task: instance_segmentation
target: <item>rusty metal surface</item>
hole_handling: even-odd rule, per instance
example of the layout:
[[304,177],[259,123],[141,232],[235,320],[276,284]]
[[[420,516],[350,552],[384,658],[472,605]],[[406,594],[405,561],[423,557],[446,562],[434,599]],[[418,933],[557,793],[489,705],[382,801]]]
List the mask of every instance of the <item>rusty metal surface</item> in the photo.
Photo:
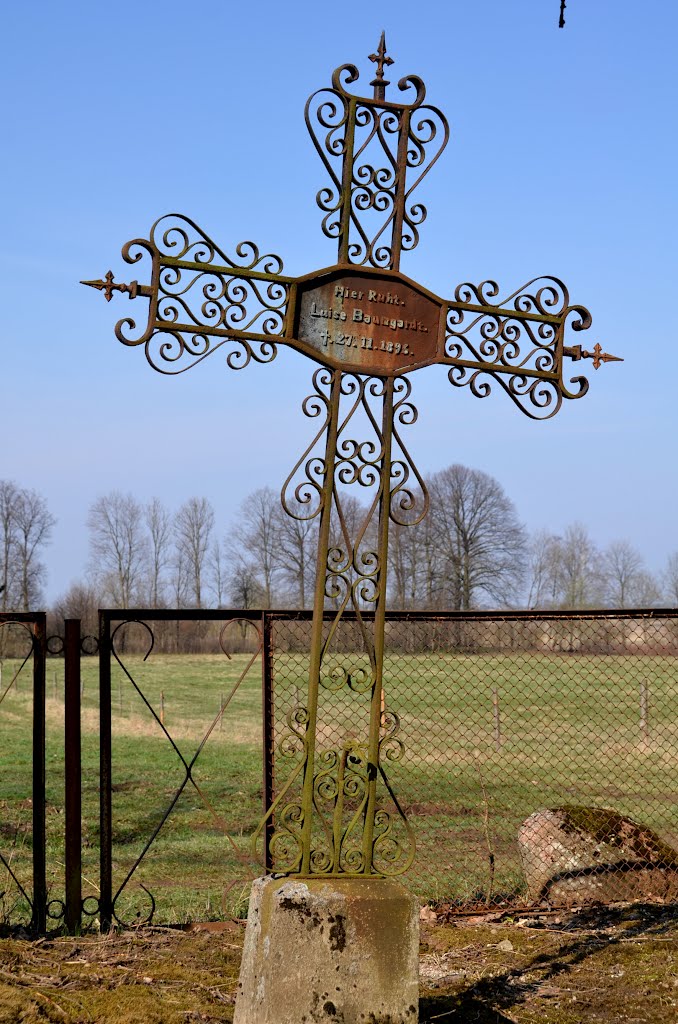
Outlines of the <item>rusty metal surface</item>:
[[443,303],[425,292],[401,275],[373,275],[333,270],[299,282],[297,289],[293,345],[330,367],[383,376],[397,375],[436,362],[441,345]]
[[81,623],[79,619],[67,619],[64,623],[64,736],[65,758],[65,802],[64,809],[65,891],[64,924],[69,934],[76,934],[81,927],[82,913],[82,828],[81,727]]

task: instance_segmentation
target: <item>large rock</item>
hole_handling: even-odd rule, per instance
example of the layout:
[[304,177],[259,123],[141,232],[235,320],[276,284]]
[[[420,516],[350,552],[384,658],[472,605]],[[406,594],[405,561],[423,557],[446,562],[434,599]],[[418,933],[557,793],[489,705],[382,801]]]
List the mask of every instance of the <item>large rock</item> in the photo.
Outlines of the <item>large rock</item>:
[[651,830],[610,809],[580,805],[537,810],[521,825],[518,836],[519,850],[530,896],[534,901],[543,900],[562,905],[594,900],[605,902],[645,898],[675,898],[678,894],[678,853]]
[[418,959],[419,903],[401,884],[389,879],[349,878],[268,878],[256,879],[252,888],[234,1019],[234,1024],[414,1024],[418,1018]]

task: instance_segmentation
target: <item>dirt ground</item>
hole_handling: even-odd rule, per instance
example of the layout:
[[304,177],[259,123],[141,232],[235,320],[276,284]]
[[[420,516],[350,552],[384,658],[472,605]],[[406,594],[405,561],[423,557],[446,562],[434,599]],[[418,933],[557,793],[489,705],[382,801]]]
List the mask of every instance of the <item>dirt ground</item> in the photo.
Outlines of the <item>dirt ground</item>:
[[[455,919],[443,909],[422,911],[420,1022],[496,1024],[503,1022],[566,1024],[593,1021],[664,1024],[678,1018],[678,908],[633,904],[613,908],[572,911],[517,918],[495,913]],[[0,1022],[9,1024],[114,1022],[120,1024],[177,1024],[231,1021],[244,931],[243,923],[231,921],[179,930],[158,928],[111,934],[29,940],[18,933],[0,940]]]

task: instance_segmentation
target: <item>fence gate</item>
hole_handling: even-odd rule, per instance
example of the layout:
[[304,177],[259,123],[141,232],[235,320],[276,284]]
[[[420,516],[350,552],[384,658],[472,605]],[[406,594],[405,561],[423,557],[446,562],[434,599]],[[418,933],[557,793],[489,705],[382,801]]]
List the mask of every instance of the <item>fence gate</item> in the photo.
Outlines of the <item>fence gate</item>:
[[44,613],[4,614],[0,615],[0,721],[5,726],[0,742],[0,777],[4,782],[0,796],[0,865],[4,876],[0,885],[0,924],[18,922],[34,932],[45,931],[47,917],[45,769],[45,694],[46,618]]
[[260,668],[263,639],[260,611],[186,609],[181,610],[100,611],[99,737],[100,741],[100,881],[97,908],[101,928],[160,920],[166,924],[239,912],[246,903],[252,878],[262,873],[263,865],[252,856],[250,838],[262,813],[262,690]]

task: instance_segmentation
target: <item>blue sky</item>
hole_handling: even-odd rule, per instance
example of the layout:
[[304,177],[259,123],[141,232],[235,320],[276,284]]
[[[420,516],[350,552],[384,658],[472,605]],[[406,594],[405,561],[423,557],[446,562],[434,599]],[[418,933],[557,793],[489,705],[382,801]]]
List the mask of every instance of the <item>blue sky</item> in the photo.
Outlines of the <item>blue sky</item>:
[[155,374],[140,352],[117,343],[113,323],[134,308],[124,296],[108,304],[77,282],[113,270],[118,280],[129,279],[119,249],[129,238],[145,236],[156,217],[171,210],[187,214],[228,251],[244,238],[282,256],[287,273],[301,274],[334,261],[334,247],[322,234],[314,196],[326,178],[303,124],[304,101],[342,62],[355,62],[368,82],[374,68],[367,60],[384,28],[395,64],[390,77],[416,72],[426,80],[428,101],[443,109],[452,127],[451,143],[419,192],[429,211],[418,249],[402,261],[403,272],[449,297],[458,283],[494,278],[505,294],[540,273],[558,275],[594,318],[586,340],[626,359],[595,372],[587,363],[591,392],[545,424],[528,421],[498,390],[484,402],[449,384],[442,367],[423,370],[412,376],[420,420],[409,434],[410,450],[425,473],[458,461],[498,477],[529,527],[559,531],[575,519],[586,523],[598,544],[627,537],[656,571],[678,547],[675,402],[676,144],[678,6],[671,0],[568,0],[566,29],[557,29],[559,0],[499,0],[327,5],[312,3],[145,2],[108,4],[36,2],[5,7],[0,70],[4,142],[0,279],[3,292],[2,353],[4,432],[0,476],[43,492],[59,522],[48,557],[50,599],[83,574],[87,556],[86,509],[99,495],[116,488],[175,507],[196,493],[212,500],[223,532],[241,500],[257,486],[280,486],[311,434],[300,409],[313,366],[296,353],[282,352],[274,364],[232,373],[217,355],[176,380]]

